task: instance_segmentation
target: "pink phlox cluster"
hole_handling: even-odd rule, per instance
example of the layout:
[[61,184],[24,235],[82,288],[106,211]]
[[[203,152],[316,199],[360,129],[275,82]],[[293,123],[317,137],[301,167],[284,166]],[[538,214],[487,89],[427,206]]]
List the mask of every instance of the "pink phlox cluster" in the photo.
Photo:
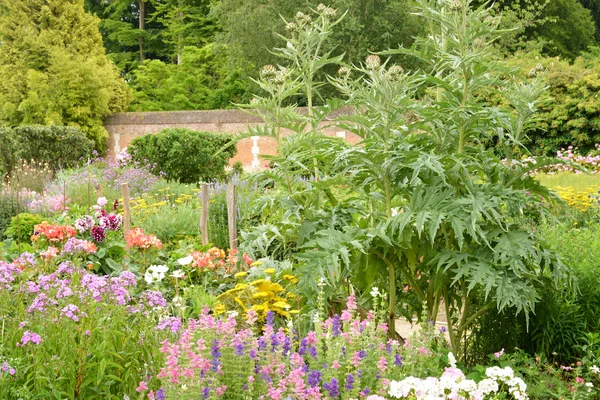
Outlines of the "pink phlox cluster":
[[34,332],[30,332],[29,330],[26,330],[23,335],[20,342],[19,346],[24,346],[29,343],[34,343],[32,344],[39,345],[42,341],[42,339],[40,335]]
[[77,306],[73,304],[68,304],[68,305],[64,307],[61,311],[60,315],[71,319],[76,322],[78,322],[80,317],[86,317],[87,315],[86,313],[81,311],[78,306]]
[[11,366],[7,361],[4,361],[0,366],[0,371],[5,372],[12,376],[14,376],[16,373],[16,369]]
[[22,272],[20,268],[11,263],[7,263],[4,261],[0,261],[0,289],[4,287],[6,289],[10,289],[11,285],[15,280]]
[[168,317],[163,319],[158,323],[157,328],[159,330],[164,330],[168,328],[172,332],[178,332],[181,327],[181,319],[178,317]]

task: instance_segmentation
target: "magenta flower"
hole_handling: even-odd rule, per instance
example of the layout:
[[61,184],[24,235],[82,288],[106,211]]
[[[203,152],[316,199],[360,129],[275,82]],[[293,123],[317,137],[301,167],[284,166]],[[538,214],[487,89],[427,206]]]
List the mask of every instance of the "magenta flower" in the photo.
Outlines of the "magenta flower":
[[39,334],[35,333],[36,332],[31,332],[28,330],[26,331],[25,331],[21,339],[21,346],[25,346],[26,344],[30,342],[35,344],[38,345],[41,343],[42,339]]

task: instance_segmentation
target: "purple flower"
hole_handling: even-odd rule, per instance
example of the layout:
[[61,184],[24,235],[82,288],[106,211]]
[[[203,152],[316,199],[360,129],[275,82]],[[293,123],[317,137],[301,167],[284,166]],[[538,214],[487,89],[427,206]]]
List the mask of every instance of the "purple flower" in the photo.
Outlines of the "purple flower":
[[444,326],[443,325],[440,329],[440,332],[443,334],[447,332],[447,328]]
[[272,311],[268,311],[266,315],[266,325],[272,327],[274,324],[274,314]]
[[355,380],[354,376],[352,374],[348,374],[346,378],[346,383],[345,388],[349,391],[353,389]]
[[219,345],[219,341],[215,338],[212,343],[213,344],[211,348],[211,354],[213,358],[211,361],[211,369],[213,372],[217,372],[220,365],[220,363],[219,359],[222,354],[220,351]]
[[160,388],[156,391],[155,396],[155,400],[165,400],[165,392],[163,388]]
[[300,355],[304,355],[306,353],[308,345],[308,340],[305,338],[304,337],[301,341],[300,346],[298,350],[298,354]]
[[244,344],[236,338],[234,340],[234,344],[233,346],[235,350],[237,356],[241,356],[244,355]]
[[394,364],[398,366],[399,366],[403,365],[402,358],[400,355],[401,354],[396,353],[395,355]]
[[288,354],[291,349],[291,341],[289,337],[290,336],[286,336],[284,340],[284,344],[282,350],[283,350],[282,353],[284,356]]
[[318,370],[310,370],[308,373],[308,377],[307,382],[310,387],[314,387],[318,386],[321,380],[321,372]]
[[317,358],[317,350],[315,346],[311,346],[308,350],[308,352],[313,358]]
[[339,383],[338,381],[334,376],[331,381],[328,384],[327,382],[322,385],[332,398],[336,398],[340,396]]
[[266,344],[267,344],[263,336],[259,337],[257,343],[258,341],[258,349],[260,350],[264,350],[266,348]]
[[342,332],[341,329],[341,323],[340,316],[337,314],[335,314],[333,318],[332,325],[332,333],[334,337],[340,336]]
[[204,387],[202,391],[202,394],[204,399],[208,399],[210,394],[210,388],[208,387]]
[[365,358],[367,354],[365,350],[361,350],[358,352],[358,356],[361,360]]

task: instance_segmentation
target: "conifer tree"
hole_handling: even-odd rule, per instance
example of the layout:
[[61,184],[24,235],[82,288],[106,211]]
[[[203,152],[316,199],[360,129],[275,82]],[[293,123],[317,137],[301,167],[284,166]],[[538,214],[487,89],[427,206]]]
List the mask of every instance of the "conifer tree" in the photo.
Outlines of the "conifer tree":
[[95,141],[97,149],[102,151],[106,149],[106,132],[103,126],[103,119],[112,113],[126,110],[129,100],[130,92],[115,66],[106,56],[98,26],[98,19],[84,11],[83,0],[0,0],[0,125],[17,125],[30,124],[79,126]]
[[179,66],[182,62],[182,58],[183,48],[187,46],[201,47],[207,44],[212,39],[215,27],[212,21],[208,16],[209,12],[209,2],[205,0],[153,0],[153,4],[156,10],[153,14],[152,19],[161,23],[165,28],[162,34],[166,43],[171,46],[173,55],[176,56],[176,61]]

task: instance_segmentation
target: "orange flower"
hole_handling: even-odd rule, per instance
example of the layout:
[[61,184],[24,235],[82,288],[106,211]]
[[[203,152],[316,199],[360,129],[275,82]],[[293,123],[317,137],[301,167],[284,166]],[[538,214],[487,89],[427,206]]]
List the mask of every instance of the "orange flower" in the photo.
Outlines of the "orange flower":
[[162,242],[154,235],[146,235],[142,228],[134,228],[127,233],[125,238],[128,249],[134,247],[142,250],[146,250],[151,248],[162,249]]
[[40,224],[34,226],[34,234],[31,238],[34,243],[40,238],[44,238],[52,243],[57,243],[62,242],[76,235],[76,231],[74,227],[70,226],[56,225],[50,225],[46,220]]

